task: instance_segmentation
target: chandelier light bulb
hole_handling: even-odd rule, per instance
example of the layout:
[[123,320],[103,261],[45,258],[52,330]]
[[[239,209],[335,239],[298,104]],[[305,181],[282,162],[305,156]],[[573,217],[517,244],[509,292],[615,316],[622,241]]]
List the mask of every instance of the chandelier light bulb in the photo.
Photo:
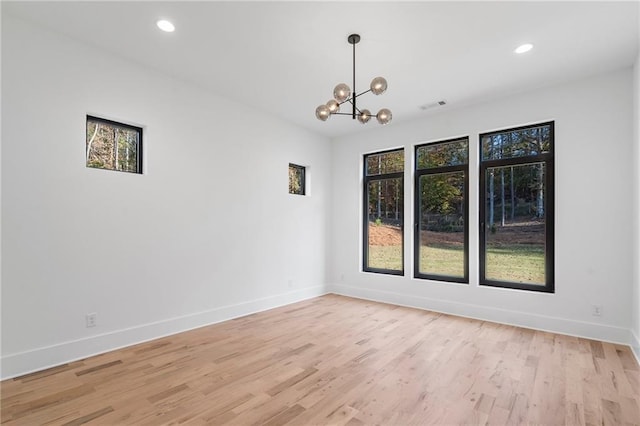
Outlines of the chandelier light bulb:
[[323,104],[323,105],[318,106],[316,109],[316,116],[319,120],[324,121],[325,121],[329,118],[331,114],[330,110],[328,106]]
[[387,80],[382,77],[375,77],[371,82],[370,86],[371,92],[375,95],[379,95],[385,92],[387,88]]
[[380,110],[376,116],[377,119],[380,124],[385,125],[389,123],[392,119],[392,114],[390,110],[385,108],[384,108]]
[[329,100],[326,105],[331,113],[336,113],[340,111],[340,106],[338,102],[336,100],[332,99],[333,100]]
[[367,109],[363,109],[357,118],[360,123],[365,124],[371,119],[371,112]]
[[339,102],[343,102],[347,100],[350,96],[351,94],[351,90],[347,84],[341,83],[336,86],[335,86],[333,94],[334,94],[334,98]]

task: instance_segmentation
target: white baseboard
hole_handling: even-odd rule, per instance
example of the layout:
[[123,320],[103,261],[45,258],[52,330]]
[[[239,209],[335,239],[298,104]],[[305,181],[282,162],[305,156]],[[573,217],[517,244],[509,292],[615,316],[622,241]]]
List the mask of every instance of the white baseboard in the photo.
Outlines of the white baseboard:
[[434,299],[411,295],[352,286],[336,284],[331,284],[326,288],[329,292],[346,296],[410,307],[475,319],[568,335],[627,345],[631,342],[630,329],[567,319],[494,308],[445,300]]
[[1,369],[0,376],[2,380],[19,376],[129,346],[239,317],[293,303],[326,294],[326,288],[322,286],[317,286],[241,303],[217,308],[210,310],[102,334],[73,341],[69,341],[46,347],[37,348],[32,350],[6,355],[1,358]]
[[631,331],[630,346],[635,356],[638,363],[639,365],[640,363],[640,338],[632,329]]

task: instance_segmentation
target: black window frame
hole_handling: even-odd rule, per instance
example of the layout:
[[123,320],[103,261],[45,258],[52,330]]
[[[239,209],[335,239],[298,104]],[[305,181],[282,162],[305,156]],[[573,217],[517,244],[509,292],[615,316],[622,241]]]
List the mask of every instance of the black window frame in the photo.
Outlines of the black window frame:
[[[554,223],[555,213],[554,162],[555,140],[555,120],[522,126],[502,129],[479,134],[479,155],[480,159],[479,176],[479,285],[484,286],[505,288],[550,293],[555,293],[555,269],[554,264],[555,240]],[[496,280],[487,280],[486,275],[486,234],[487,230],[486,221],[486,202],[485,198],[486,190],[486,173],[489,168],[532,164],[530,163],[544,163],[546,170],[544,183],[546,188],[544,196],[545,214],[545,285],[530,284]],[[483,137],[492,136],[498,134],[525,130],[549,126],[550,135],[549,151],[528,156],[482,160]]]
[[136,171],[122,170],[114,169],[110,168],[96,167],[89,166],[87,163],[88,158],[87,155],[86,138],[85,141],[85,167],[93,169],[104,170],[136,174],[143,174],[143,128],[138,126],[115,121],[87,114],[85,124],[85,132],[90,122],[99,122],[113,127],[117,127],[129,130],[134,131],[138,134],[137,154],[136,163]]
[[291,188],[290,183],[292,182],[289,182],[289,194],[296,195],[300,195],[305,196],[306,194],[306,167],[292,163],[289,163],[289,169],[293,168],[301,171],[302,180],[301,185],[301,193],[293,192],[291,192]]
[[[405,263],[404,248],[405,244],[404,237],[404,220],[405,216],[404,199],[404,175],[405,171],[406,155],[404,147],[368,153],[363,156],[363,223],[363,243],[362,241],[363,255],[362,264],[364,272],[384,274],[400,276],[404,276]],[[370,182],[387,179],[400,179],[400,190],[403,195],[402,218],[401,233],[402,237],[401,254],[402,258],[401,262],[402,266],[402,270],[397,270],[377,268],[372,268],[367,265],[368,254],[369,250],[369,239],[368,232],[369,228],[368,205],[368,186]],[[400,151],[403,153],[403,171],[376,175],[367,175],[367,157]]]
[[[470,138],[466,136],[443,140],[416,145],[414,149],[415,174],[414,179],[414,254],[414,278],[465,284],[469,284],[469,144]],[[464,214],[464,277],[459,277],[435,274],[425,274],[420,272],[420,206],[420,178],[425,175],[434,175],[451,173],[456,172],[464,172]],[[467,147],[467,160],[466,164],[453,165],[419,169],[418,166],[418,151],[421,147],[438,145],[461,141],[466,139]]]

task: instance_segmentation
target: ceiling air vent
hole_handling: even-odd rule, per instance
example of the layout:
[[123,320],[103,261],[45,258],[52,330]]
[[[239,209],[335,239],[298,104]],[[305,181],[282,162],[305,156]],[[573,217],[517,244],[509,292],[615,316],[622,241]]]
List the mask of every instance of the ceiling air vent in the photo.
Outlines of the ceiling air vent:
[[425,104],[419,107],[422,111],[427,110],[438,107],[446,105],[448,103],[444,100],[440,100],[440,101],[433,102],[431,103]]

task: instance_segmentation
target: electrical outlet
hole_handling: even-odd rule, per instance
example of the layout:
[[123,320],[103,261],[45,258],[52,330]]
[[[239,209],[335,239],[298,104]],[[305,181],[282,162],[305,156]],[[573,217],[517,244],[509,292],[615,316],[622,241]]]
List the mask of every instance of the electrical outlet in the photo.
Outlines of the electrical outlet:
[[288,288],[292,288],[293,286],[293,280],[289,279],[288,282]]
[[86,315],[86,328],[95,327],[97,323],[97,313],[90,313]]
[[594,304],[591,306],[592,310],[592,315],[595,316],[602,316],[602,314],[603,306],[600,304]]

